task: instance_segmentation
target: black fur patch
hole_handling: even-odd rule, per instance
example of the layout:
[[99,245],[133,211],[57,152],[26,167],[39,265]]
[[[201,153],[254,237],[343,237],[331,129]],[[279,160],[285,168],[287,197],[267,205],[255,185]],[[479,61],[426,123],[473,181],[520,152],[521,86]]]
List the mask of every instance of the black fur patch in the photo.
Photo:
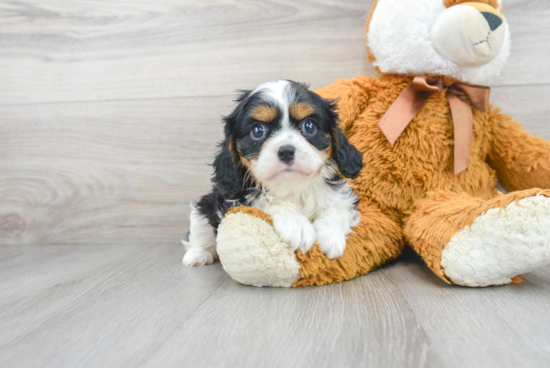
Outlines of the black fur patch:
[[333,147],[333,157],[339,168],[339,169],[343,176],[353,179],[358,176],[363,166],[362,160],[363,156],[361,152],[357,150],[354,146],[350,144],[346,137],[338,126],[334,130],[335,147]]

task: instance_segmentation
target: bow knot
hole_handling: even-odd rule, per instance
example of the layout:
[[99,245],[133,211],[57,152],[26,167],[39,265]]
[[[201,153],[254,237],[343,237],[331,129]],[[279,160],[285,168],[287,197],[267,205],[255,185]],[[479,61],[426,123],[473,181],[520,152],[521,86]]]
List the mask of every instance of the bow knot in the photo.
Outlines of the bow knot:
[[[447,99],[450,106],[454,129],[455,148],[454,153],[454,171],[457,176],[468,167],[473,130],[473,114],[470,104],[478,110],[485,113],[489,111],[489,99],[490,87],[460,83],[455,83],[446,88]],[[386,112],[380,121],[378,125],[392,146],[401,134],[427,101],[433,93],[442,91],[444,87],[442,79],[422,76],[416,76]]]

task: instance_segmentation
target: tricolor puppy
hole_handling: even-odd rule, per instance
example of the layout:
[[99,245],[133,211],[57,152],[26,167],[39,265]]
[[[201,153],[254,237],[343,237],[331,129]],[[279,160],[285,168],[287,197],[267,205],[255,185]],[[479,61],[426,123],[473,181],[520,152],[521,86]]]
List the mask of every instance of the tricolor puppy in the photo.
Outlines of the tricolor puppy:
[[359,214],[357,210],[357,198],[349,184],[340,175],[350,178],[356,177],[362,167],[362,154],[351,145],[337,124],[336,106],[333,102],[324,100],[302,84],[285,80],[264,83],[254,90],[245,92],[237,99],[238,104],[235,110],[225,118],[225,139],[220,145],[220,151],[214,162],[213,191],[192,206],[190,232],[188,242],[183,242],[187,250],[183,260],[184,265],[191,266],[210,264],[216,257],[216,229],[228,209],[240,205],[246,205],[261,209],[272,217],[275,230],[282,240],[305,253],[317,241],[325,254],[330,258],[340,257],[345,249],[346,237],[359,222]]

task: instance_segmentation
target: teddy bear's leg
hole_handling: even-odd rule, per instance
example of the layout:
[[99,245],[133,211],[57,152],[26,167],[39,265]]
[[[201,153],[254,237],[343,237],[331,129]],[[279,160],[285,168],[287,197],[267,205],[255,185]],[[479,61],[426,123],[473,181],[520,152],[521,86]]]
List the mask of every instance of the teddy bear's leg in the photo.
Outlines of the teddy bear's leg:
[[342,257],[328,260],[316,243],[305,255],[299,249],[295,252],[288,244],[280,240],[273,229],[271,218],[260,210],[248,207],[239,207],[229,212],[218,228],[217,249],[223,267],[233,279],[244,284],[258,286],[294,286],[321,285],[348,280],[366,273],[400,254],[403,245],[401,227],[373,206],[362,202],[358,208],[362,215],[360,224],[355,227],[347,239],[346,248]]
[[444,191],[430,193],[426,198],[418,201],[412,206],[410,216],[405,219],[404,235],[407,241],[425,261],[435,274],[447,282],[459,285],[477,287],[521,282],[521,275],[530,272],[543,265],[550,263],[550,190],[531,189],[506,195],[502,194],[488,201],[462,194]]
[[296,253],[297,260],[301,265],[300,272],[302,277],[293,286],[321,285],[349,280],[365,274],[381,265],[390,259],[396,258],[401,253],[403,246],[403,238],[401,226],[383,214],[374,206],[363,200],[359,205],[358,209],[361,214],[361,221],[348,236],[344,253],[342,257],[329,260],[322,252],[316,243],[305,255],[298,251]]

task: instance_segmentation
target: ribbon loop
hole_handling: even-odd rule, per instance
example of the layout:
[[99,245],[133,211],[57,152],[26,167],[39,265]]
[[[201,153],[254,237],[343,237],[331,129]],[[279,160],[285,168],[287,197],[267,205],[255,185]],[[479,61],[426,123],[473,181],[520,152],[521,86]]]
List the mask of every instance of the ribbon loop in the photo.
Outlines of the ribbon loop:
[[443,87],[443,83],[441,79],[422,77],[417,76],[413,79],[412,84],[414,89],[418,91],[432,92],[440,92]]
[[[454,171],[457,176],[468,167],[473,131],[473,115],[470,103],[465,101],[466,97],[470,100],[472,105],[478,110],[485,113],[489,112],[489,98],[490,88],[485,86],[473,85],[462,83],[455,83],[447,88],[446,95],[450,106],[454,129],[455,150],[454,155]],[[436,92],[441,92],[443,88],[443,82],[441,78],[430,78],[423,76],[417,76],[403,91],[386,112],[380,121],[378,125],[392,146],[412,120],[422,108],[432,94]]]

